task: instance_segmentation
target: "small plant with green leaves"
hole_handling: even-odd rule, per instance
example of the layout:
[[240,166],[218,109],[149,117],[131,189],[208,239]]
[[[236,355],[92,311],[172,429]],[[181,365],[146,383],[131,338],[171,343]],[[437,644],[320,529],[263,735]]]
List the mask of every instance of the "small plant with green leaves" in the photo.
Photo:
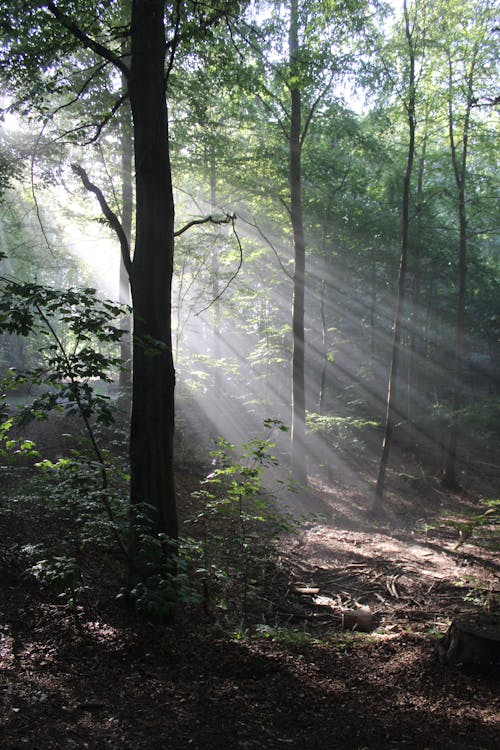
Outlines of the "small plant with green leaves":
[[29,482],[24,482],[27,495],[18,497],[17,508],[18,515],[28,507],[42,520],[43,540],[39,543],[25,545],[22,551],[27,564],[27,572],[34,576],[39,583],[74,605],[83,603],[82,594],[86,589],[91,587],[96,565],[107,564],[126,555],[127,511],[126,496],[119,485],[102,488],[100,466],[96,461],[82,452],[74,451],[73,455],[54,461],[45,460],[38,463],[39,474],[30,473]]
[[53,410],[81,417],[87,440],[67,456],[54,461],[42,460],[37,465],[43,470],[44,484],[39,496],[64,531],[59,540],[51,542],[38,559],[31,561],[31,572],[45,585],[68,592],[73,601],[78,587],[74,583],[82,577],[81,564],[85,547],[91,544],[118,547],[123,555],[127,555],[124,531],[126,527],[125,475],[122,471],[119,479],[109,453],[101,447],[98,435],[99,425],[109,427],[114,420],[111,399],[96,388],[96,384],[108,383],[121,364],[114,351],[123,333],[115,321],[124,311],[123,306],[99,298],[93,288],[59,290],[32,283],[18,283],[4,277],[0,281],[0,332],[28,338],[36,342],[39,355],[35,365],[25,370],[10,369],[3,378],[3,388],[10,392],[26,384],[37,387],[34,397],[14,414],[3,408],[0,426],[0,458],[10,455],[35,457],[35,448],[31,441],[10,437],[13,427],[21,428],[31,420],[46,420]]
[[258,636],[264,639],[292,646],[296,645],[299,646],[306,644],[316,645],[322,642],[304,629],[295,628],[283,626],[272,626],[264,623],[256,625],[256,632]]
[[224,609],[224,604],[231,595],[237,599],[242,621],[246,619],[250,594],[256,589],[259,579],[265,572],[274,551],[273,541],[280,532],[291,527],[289,520],[270,509],[269,497],[264,490],[263,481],[266,468],[278,466],[278,460],[274,453],[276,444],[273,438],[275,432],[288,430],[279,420],[269,419],[263,423],[268,435],[263,438],[255,438],[238,448],[223,438],[218,439],[215,450],[211,452],[214,468],[202,483],[202,488],[192,494],[202,507],[191,521],[201,527],[203,558],[198,571],[202,579],[206,607],[210,606],[215,597]]
[[54,593],[63,601],[73,607],[77,605],[79,596],[83,590],[83,580],[80,562],[76,557],[72,556],[70,548],[65,542],[52,544],[47,539],[45,542],[25,544],[17,550],[20,558],[24,565],[25,573],[34,577],[40,586]]
[[71,531],[75,548],[91,544],[107,548],[118,547],[122,552],[126,552],[124,539],[127,527],[126,509],[127,505],[123,483],[114,478],[111,483],[109,471],[107,487],[102,486],[101,464],[90,455],[80,450],[74,450],[71,456],[61,458],[53,462],[46,459],[35,464],[42,471],[45,482],[44,493],[48,498],[47,503],[58,515]]
[[458,549],[464,544],[473,540],[497,551],[500,549],[500,498],[494,499],[483,499],[479,500],[480,506],[478,510],[469,514],[465,518],[457,519],[452,518],[446,519],[444,523],[454,529],[458,532],[459,538],[455,548]]
[[376,421],[363,418],[337,416],[335,415],[325,415],[314,413],[308,413],[306,420],[307,429],[312,433],[319,435],[324,439],[328,446],[337,451],[362,452],[364,445],[360,436],[363,430],[367,428],[376,428],[381,425]]
[[[29,382],[43,391],[21,409],[14,420],[21,425],[33,419],[45,420],[52,410],[57,409],[69,415],[77,414],[82,418],[90,440],[95,442],[90,423],[91,418],[102,424],[112,424],[113,416],[109,398],[95,390],[94,384],[99,381],[108,382],[112,380],[112,372],[120,367],[120,358],[112,353],[113,345],[119,341],[124,332],[113,322],[124,310],[123,306],[98,298],[95,289],[74,290],[58,290],[35,284],[26,283],[22,284],[3,278],[0,282],[0,331],[24,337],[36,338],[41,357],[41,363],[26,370],[9,370],[3,380],[3,388],[14,389]],[[96,444],[93,449],[98,453]]]
[[466,590],[463,597],[464,601],[471,603],[487,611],[494,609],[498,606],[499,602],[498,594],[494,591],[491,583],[485,586],[483,581],[473,576],[463,576],[455,582],[455,586]]
[[39,560],[30,567],[27,571],[42,585],[56,591],[60,597],[67,598],[72,605],[76,604],[81,575],[80,566],[75,558],[65,555],[57,555],[52,557]]
[[7,417],[3,419],[0,415],[0,461],[12,463],[20,458],[34,458],[39,456],[35,443],[31,440],[20,437],[12,437],[12,431],[14,424],[14,417]]
[[152,521],[149,514],[150,509],[146,503],[134,509],[133,544],[135,550],[133,570],[129,571],[128,587],[121,590],[117,599],[130,601],[138,612],[153,620],[168,621],[178,611],[180,606],[195,605],[201,603],[201,596],[193,581],[193,570],[200,557],[199,544],[191,540],[174,540],[163,534],[152,534]]

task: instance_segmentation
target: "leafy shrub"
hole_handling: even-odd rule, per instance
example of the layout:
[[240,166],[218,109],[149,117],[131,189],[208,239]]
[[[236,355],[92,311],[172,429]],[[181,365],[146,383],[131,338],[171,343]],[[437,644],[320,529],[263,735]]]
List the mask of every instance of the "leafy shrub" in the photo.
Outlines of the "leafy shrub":
[[[264,438],[255,438],[239,447],[221,438],[217,440],[216,448],[211,453],[214,468],[202,483],[202,488],[192,494],[202,507],[190,522],[201,528],[201,560],[196,574],[202,579],[205,604],[208,608],[215,601],[217,607],[222,610],[227,608],[229,599],[236,604],[242,619],[246,618],[249,598],[256,590],[259,581],[274,556],[275,548],[273,543],[279,533],[290,528],[290,520],[270,508],[269,496],[264,490],[263,481],[266,468],[278,466],[278,460],[273,451],[276,445],[273,439],[273,432],[288,430],[279,420],[268,419],[263,423],[268,435]],[[283,486],[284,482],[278,479],[278,483]]]
[[500,550],[500,499],[481,499],[480,502],[481,509],[475,512],[471,512],[465,519],[446,519],[445,524],[455,529],[459,535],[459,540],[456,546],[457,550],[462,545],[473,538],[477,541],[496,550]]
[[308,413],[306,419],[306,425],[308,430],[323,437],[331,447],[337,451],[362,451],[364,447],[360,434],[366,427],[373,428],[381,427],[377,421],[362,418],[336,416],[334,415],[323,415],[315,413]]

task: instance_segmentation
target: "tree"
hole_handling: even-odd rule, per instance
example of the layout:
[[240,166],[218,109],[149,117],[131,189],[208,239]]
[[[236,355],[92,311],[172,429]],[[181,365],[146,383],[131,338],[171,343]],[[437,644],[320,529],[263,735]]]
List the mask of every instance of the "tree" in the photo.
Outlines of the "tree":
[[387,402],[383,442],[372,510],[377,513],[382,512],[385,480],[392,440],[396,415],[395,408],[398,371],[405,293],[408,258],[410,217],[411,184],[415,151],[416,111],[416,97],[417,75],[416,69],[419,41],[416,23],[411,19],[406,0],[404,0],[404,31],[408,56],[408,68],[407,91],[404,105],[408,126],[408,145],[406,165],[403,181],[403,190],[401,220],[401,255],[393,327],[393,339],[387,395]]
[[[73,2],[14,2],[1,10],[0,25],[4,41],[1,64],[2,73],[19,102],[33,111],[46,111],[55,92],[67,95],[67,106],[87,94],[93,82],[112,66],[126,81],[133,123],[136,205],[136,232],[133,258],[127,248],[127,239],[115,214],[112,220],[115,228],[121,231],[123,261],[130,278],[133,307],[133,386],[130,440],[131,492],[132,509],[148,506],[152,531],[176,540],[178,532],[173,461],[175,376],[171,339],[171,293],[174,245],[174,204],[171,177],[166,87],[179,44],[194,35],[201,35],[226,12],[225,7],[185,9],[180,3],[168,10],[164,0],[131,0],[130,17],[124,24],[121,14],[123,9],[96,2],[80,3],[76,13]],[[97,116],[103,128],[119,108],[124,97],[117,91],[113,108]],[[130,57],[122,55],[122,42],[127,36],[130,40]],[[56,57],[59,61],[58,69],[51,64]]]
[[[254,77],[253,92],[265,120],[261,128],[259,149],[275,163],[270,167],[268,161],[263,172],[266,176],[264,201],[269,201],[269,169],[274,173],[273,192],[285,213],[293,260],[292,273],[287,269],[287,262],[278,261],[292,283],[291,442],[292,471],[296,481],[303,486],[307,481],[305,427],[307,402],[305,364],[306,338],[305,334],[306,262],[305,206],[304,151],[315,119],[324,114],[333,97],[333,81],[347,74],[352,62],[351,35],[358,32],[364,20],[365,2],[355,2],[333,12],[329,2],[319,4],[291,0],[285,6],[281,5],[277,14],[275,4],[266,5],[265,12],[271,15],[254,24],[249,40],[258,77]],[[288,159],[283,158],[286,147]]]
[[307,484],[307,471],[305,461],[305,357],[304,306],[305,284],[305,260],[306,254],[302,208],[302,178],[301,155],[303,139],[305,132],[302,117],[302,100],[300,82],[298,23],[298,0],[291,0],[289,34],[290,96],[290,129],[289,138],[290,160],[289,169],[290,191],[290,216],[293,232],[294,262],[292,316],[293,343],[292,354],[292,428],[291,432],[292,454],[292,469],[295,481],[302,485]]
[[454,488],[458,486],[456,471],[459,413],[462,401],[466,322],[468,249],[469,245],[468,194],[469,155],[474,109],[479,105],[493,101],[493,97],[489,97],[484,85],[490,62],[495,59],[492,37],[499,31],[494,29],[494,5],[487,1],[462,9],[461,13],[467,11],[466,20],[458,31],[446,26],[446,35],[442,50],[447,76],[447,123],[450,155],[455,185],[455,199],[459,238],[458,249],[458,284],[456,318],[455,360],[451,417],[443,478],[444,485]]

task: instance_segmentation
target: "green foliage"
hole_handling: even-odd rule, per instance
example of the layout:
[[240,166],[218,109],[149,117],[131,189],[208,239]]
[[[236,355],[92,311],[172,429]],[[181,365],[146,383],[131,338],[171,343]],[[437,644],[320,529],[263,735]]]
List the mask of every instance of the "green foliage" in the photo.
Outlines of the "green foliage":
[[201,596],[193,579],[193,570],[199,558],[199,545],[188,539],[175,540],[164,534],[156,534],[152,532],[153,524],[150,513],[155,510],[144,504],[134,508],[134,518],[132,529],[134,553],[132,577],[128,587],[120,592],[117,599],[130,601],[136,610],[149,618],[162,621],[169,620],[183,606],[200,604]]
[[[84,550],[92,545],[112,550],[116,546],[125,553],[124,530],[126,523],[126,474],[119,469],[110,452],[103,451],[99,446],[94,422],[109,426],[113,421],[110,399],[94,390],[96,380],[110,382],[112,369],[119,365],[119,358],[102,350],[118,342],[122,333],[113,321],[123,308],[110,302],[99,300],[94,289],[60,291],[31,283],[21,284],[2,279],[0,289],[0,331],[23,337],[39,337],[43,343],[41,347],[42,364],[20,371],[11,370],[4,378],[3,387],[12,390],[26,383],[37,387],[38,392],[31,402],[21,407],[15,416],[7,417],[6,407],[0,426],[0,457],[37,457],[32,441],[10,437],[11,429],[25,425],[30,419],[45,420],[54,409],[82,417],[87,436],[71,454],[54,461],[46,459],[39,461],[37,467],[42,470],[43,482],[32,486],[33,495],[65,530],[61,538],[54,540],[43,550],[32,549],[30,571],[37,580],[74,602],[81,588],[77,583],[83,576],[82,563]],[[34,552],[40,556],[33,560]]]
[[125,309],[111,302],[100,300],[94,289],[71,289],[62,291],[31,283],[20,284],[4,279],[0,287],[0,333],[6,332],[24,337],[38,336],[41,340],[40,352],[43,358],[43,364],[22,371],[11,369],[3,379],[4,388],[14,389],[27,382],[47,389],[21,411],[16,421],[21,423],[34,419],[44,419],[51,410],[59,408],[70,414],[78,413],[87,421],[92,414],[100,423],[111,424],[112,416],[109,398],[94,391],[93,384],[98,380],[108,382],[112,380],[111,372],[120,366],[119,357],[101,350],[119,341],[123,333],[113,322]]
[[20,437],[12,437],[11,432],[14,425],[14,418],[4,418],[0,423],[0,459],[4,461],[7,460],[12,462],[20,458],[31,458],[38,457],[39,454],[33,441]]
[[[202,579],[206,607],[215,600],[218,608],[224,610],[230,597],[236,599],[242,620],[246,619],[249,599],[272,559],[275,552],[273,542],[280,533],[291,528],[290,522],[286,517],[271,510],[269,500],[263,485],[266,468],[277,467],[279,462],[274,453],[275,443],[272,438],[275,431],[287,431],[287,427],[278,420],[266,419],[264,424],[268,436],[264,438],[254,438],[239,448],[222,438],[218,439],[216,449],[211,452],[214,469],[203,481],[201,489],[192,494],[202,507],[190,521],[202,530],[201,558],[197,573]],[[277,478],[277,483],[283,487],[285,482]]]
[[500,436],[500,398],[496,397],[490,397],[466,406],[460,410],[459,415],[460,421],[464,428],[482,437],[492,439],[498,439]]
[[500,598],[497,592],[495,591],[491,582],[486,587],[484,580],[479,579],[475,576],[465,575],[459,578],[454,584],[457,588],[461,588],[465,590],[463,600],[483,609],[488,612],[495,611],[500,603]]
[[40,348],[43,364],[22,371],[12,369],[3,377],[3,387],[12,390],[27,383],[46,389],[21,410],[15,421],[20,425],[32,419],[44,420],[52,409],[60,409],[71,415],[77,413],[86,421],[94,415],[99,423],[110,424],[113,420],[109,397],[96,392],[93,386],[98,380],[108,382],[112,380],[111,372],[121,366],[119,357],[102,350],[119,341],[123,333],[113,321],[123,312],[123,307],[98,298],[95,290],[90,288],[81,290],[71,289],[62,291],[31,283],[20,284],[3,279],[0,288],[0,333],[5,332],[23,337],[36,336],[42,341]]
[[39,560],[27,570],[42,585],[54,590],[63,597],[70,595],[74,603],[78,580],[80,579],[80,568],[75,558],[64,556],[55,556],[51,558]]
[[[92,459],[92,447],[89,455],[75,449],[70,456],[55,461],[43,460],[36,465],[40,470],[40,474],[32,478],[27,488],[31,505],[37,508],[57,531],[54,535],[49,530],[42,544],[25,545],[22,551],[29,564],[27,572],[33,575],[37,581],[74,605],[78,602],[85,589],[85,580],[90,586],[95,575],[88,567],[90,559],[97,552],[103,557],[123,552],[128,522],[127,513],[128,499],[124,491],[123,478],[118,474],[108,472],[108,484],[104,489],[102,483],[102,468],[99,462]],[[26,504],[26,498],[19,497],[18,504]]]
[[126,483],[123,475],[114,467],[108,467],[106,486],[102,481],[102,465],[92,457],[92,446],[88,446],[86,454],[81,450],[73,450],[70,457],[61,458],[54,462],[45,459],[35,465],[43,471],[44,490],[49,496],[48,504],[54,508],[71,529],[72,545],[79,550],[84,545],[90,544],[109,548],[115,543],[117,535],[124,535],[126,527]]
[[465,543],[474,539],[477,542],[496,550],[500,550],[500,499],[480,499],[480,510],[469,513],[466,518],[458,519],[446,519],[445,524],[456,530],[459,535],[459,540],[456,546],[456,550]]
[[280,626],[273,626],[265,624],[258,624],[256,627],[256,632],[258,636],[270,641],[293,646],[297,645],[300,646],[305,644],[309,644],[313,645],[322,643],[319,639],[314,638],[311,634],[304,630],[299,630],[295,628]]
[[313,433],[322,435],[329,445],[337,451],[361,451],[363,448],[363,443],[358,434],[368,428],[380,428],[380,423],[376,421],[363,418],[335,416],[331,415],[323,415],[315,413],[308,413],[306,420],[307,428]]

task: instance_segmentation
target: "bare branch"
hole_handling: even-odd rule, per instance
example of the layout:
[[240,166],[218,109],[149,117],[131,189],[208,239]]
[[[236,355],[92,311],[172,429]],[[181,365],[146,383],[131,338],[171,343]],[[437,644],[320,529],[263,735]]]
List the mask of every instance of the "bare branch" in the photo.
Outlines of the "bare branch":
[[169,76],[173,68],[176,51],[181,40],[180,26],[181,22],[181,0],[177,0],[176,5],[176,17],[173,37],[170,46],[170,53],[164,81],[168,82]]
[[74,173],[79,176],[85,188],[96,195],[102,211],[110,225],[117,235],[120,243],[121,253],[125,269],[130,277],[132,269],[132,264],[129,243],[121,223],[116,215],[107,202],[102,192],[97,186],[90,182],[89,178],[84,168],[74,162],[71,166]]
[[243,262],[243,250],[241,241],[235,227],[236,215],[231,216],[232,227],[239,251],[239,262],[235,272],[231,276],[221,291],[213,298],[209,304],[200,310],[195,314],[198,316],[208,309],[220,299],[240,272]]
[[235,214],[227,214],[223,215],[211,215],[201,218],[192,220],[180,229],[174,232],[174,237],[177,237],[183,234],[194,226],[203,225],[201,224],[211,223],[215,225],[219,225],[233,223],[236,218]]
[[31,155],[30,164],[30,173],[31,191],[38,223],[48,249],[52,257],[56,258],[56,255],[50,241],[44,225],[36,192],[35,183],[35,175],[34,175],[36,155],[46,127],[48,123],[46,119],[35,141]]
[[289,272],[283,263],[281,259],[277,250],[271,241],[257,224],[250,221],[240,216],[239,218],[247,224],[255,229],[264,241],[270,248],[274,254],[282,271],[283,271],[288,278],[292,279],[293,275]]

